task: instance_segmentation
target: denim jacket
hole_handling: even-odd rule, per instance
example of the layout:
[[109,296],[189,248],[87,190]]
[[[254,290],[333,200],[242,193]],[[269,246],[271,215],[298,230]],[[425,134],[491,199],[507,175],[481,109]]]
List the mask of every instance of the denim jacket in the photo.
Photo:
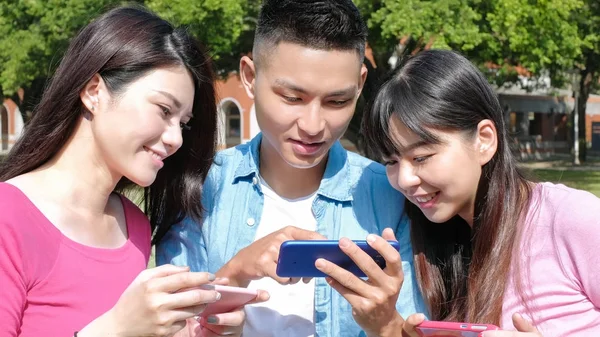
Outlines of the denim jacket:
[[[206,211],[202,223],[197,223],[187,219],[173,226],[157,247],[156,256],[158,265],[169,263],[190,266],[191,270],[215,273],[239,251],[254,241],[257,225],[261,222],[264,200],[259,179],[259,151],[261,139],[260,133],[251,142],[219,152],[204,184],[202,195],[203,205]],[[413,259],[408,220],[403,212],[404,197],[390,186],[383,166],[344,149],[337,141],[330,150],[325,171],[312,207],[317,223],[316,231],[330,239],[345,237],[356,240],[364,240],[369,233],[381,234],[384,228],[392,227],[399,242],[405,278],[397,304],[397,309],[404,317],[417,312],[425,313],[426,308],[416,282],[413,266]],[[316,278],[315,283],[315,336],[324,337],[342,336],[347,337],[365,335],[352,317],[352,309],[348,302],[327,284],[324,278]]]

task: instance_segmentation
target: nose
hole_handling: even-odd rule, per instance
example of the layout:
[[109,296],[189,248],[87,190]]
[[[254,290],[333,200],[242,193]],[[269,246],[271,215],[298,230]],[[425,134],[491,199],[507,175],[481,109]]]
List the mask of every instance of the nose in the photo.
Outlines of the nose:
[[167,152],[169,156],[176,152],[182,145],[183,141],[182,135],[182,131],[178,124],[174,125],[169,125],[165,130],[162,135],[161,139],[166,148]]
[[315,136],[324,130],[325,126],[325,121],[322,115],[321,106],[320,102],[315,102],[307,106],[306,109],[297,120],[297,124],[300,130],[310,136]]
[[420,178],[416,172],[416,168],[410,163],[406,160],[401,160],[397,166],[396,171],[396,183],[399,188],[399,190],[410,194],[418,187],[421,182]]

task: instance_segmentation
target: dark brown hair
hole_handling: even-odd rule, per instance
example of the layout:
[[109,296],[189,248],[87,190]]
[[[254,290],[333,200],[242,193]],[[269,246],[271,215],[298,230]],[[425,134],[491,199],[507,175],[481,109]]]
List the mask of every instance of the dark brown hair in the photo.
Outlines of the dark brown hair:
[[395,118],[426,142],[436,144],[441,142],[435,134],[435,130],[461,131],[467,138],[475,135],[479,122],[485,119],[493,121],[497,130],[497,151],[493,157],[483,168],[476,195],[473,228],[457,215],[446,223],[434,223],[428,220],[419,208],[407,200],[404,206],[411,221],[411,232],[417,280],[430,312],[431,320],[441,320],[499,324],[502,312],[502,301],[510,268],[514,243],[518,237],[518,229],[530,197],[530,185],[516,165],[516,160],[510,150],[503,112],[496,95],[482,74],[466,58],[452,51],[431,50],[422,52],[407,60],[382,87],[369,111],[364,115],[363,126],[367,147],[380,156],[388,157],[397,152],[389,127],[391,118]]
[[[124,91],[128,85],[156,68],[172,66],[184,66],[191,74],[195,87],[193,110],[194,118],[188,123],[190,130],[183,131],[183,145],[176,153],[166,159],[153,184],[145,190],[144,197],[146,212],[150,219],[154,236],[153,243],[157,243],[164,235],[170,225],[179,221],[186,215],[198,219],[202,216],[201,195],[202,183],[208,172],[215,152],[217,119],[214,77],[211,62],[201,45],[183,29],[176,29],[170,24],[141,6],[127,6],[113,9],[96,19],[83,29],[72,41],[24,132],[0,167],[0,182],[37,169],[54,157],[66,145],[85,109],[79,95],[85,86],[96,73],[101,76],[114,96]],[[117,186],[119,192],[133,184],[124,177]]]
[[282,42],[288,42],[311,48],[323,50],[333,50],[356,51],[362,64],[364,58],[368,31],[356,5],[350,0],[263,0],[256,28],[253,49],[253,57],[256,64],[264,61],[268,65],[268,53]]

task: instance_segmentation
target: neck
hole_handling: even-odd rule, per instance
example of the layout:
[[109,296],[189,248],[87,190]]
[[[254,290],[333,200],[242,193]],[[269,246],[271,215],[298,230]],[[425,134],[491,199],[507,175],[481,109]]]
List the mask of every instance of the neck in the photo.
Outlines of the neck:
[[52,198],[58,203],[69,205],[76,209],[85,210],[93,215],[105,213],[110,195],[121,177],[111,172],[98,149],[94,144],[93,137],[87,121],[82,118],[73,135],[61,151],[47,163],[35,171],[41,185],[48,192],[52,194]]
[[271,147],[263,141],[260,146],[260,172],[261,176],[274,191],[281,197],[291,199],[295,199],[307,196],[317,191],[324,174],[328,158],[326,157],[316,166],[308,168],[297,168],[290,165]]

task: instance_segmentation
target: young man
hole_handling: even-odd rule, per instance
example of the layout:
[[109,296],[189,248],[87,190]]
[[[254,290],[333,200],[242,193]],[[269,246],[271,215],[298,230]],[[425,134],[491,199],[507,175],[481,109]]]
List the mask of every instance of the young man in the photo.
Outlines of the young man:
[[404,281],[395,306],[402,315],[426,311],[414,280],[408,222],[403,215],[404,198],[388,184],[383,166],[343,149],[339,141],[348,126],[367,75],[363,62],[367,32],[359,12],[351,0],[304,1],[300,0],[264,0],[256,31],[252,59],[243,56],[240,63],[240,75],[247,94],[254,100],[258,124],[262,132],[249,143],[218,153],[203,188],[203,204],[206,210],[202,224],[186,220],[172,227],[157,249],[158,264],[190,265],[192,270],[208,271],[230,279],[232,285],[267,290],[271,296],[269,302],[246,307],[247,319],[243,336],[358,336],[362,331],[353,319],[351,306],[321,278],[301,282],[278,277],[275,272],[279,248],[283,241],[297,239],[365,239],[369,233],[381,234],[384,228],[391,227],[400,243],[402,260],[399,282],[404,271]]

